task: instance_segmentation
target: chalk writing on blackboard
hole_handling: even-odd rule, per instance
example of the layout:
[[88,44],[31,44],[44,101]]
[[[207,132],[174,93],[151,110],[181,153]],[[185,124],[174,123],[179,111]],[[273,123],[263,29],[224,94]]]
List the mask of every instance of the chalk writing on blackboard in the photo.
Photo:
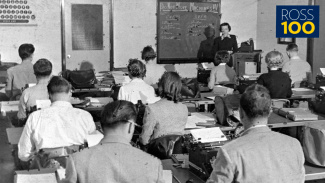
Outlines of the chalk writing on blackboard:
[[219,30],[217,28],[220,23],[220,0],[213,0],[203,2],[198,0],[192,0],[196,2],[169,2],[165,0],[159,0],[158,11],[158,59],[167,59],[171,60],[176,59],[182,59],[186,60],[191,59],[197,59],[197,55],[201,42],[206,39],[204,32],[205,28],[209,26],[214,27],[217,36],[219,34]]

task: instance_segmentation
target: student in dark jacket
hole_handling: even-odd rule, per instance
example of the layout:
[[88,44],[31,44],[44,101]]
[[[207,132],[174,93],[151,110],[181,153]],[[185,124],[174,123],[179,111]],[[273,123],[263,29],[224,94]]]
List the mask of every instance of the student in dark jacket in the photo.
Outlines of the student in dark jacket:
[[280,52],[276,51],[272,51],[267,54],[265,58],[265,62],[267,63],[269,72],[261,75],[257,81],[257,83],[262,85],[266,87],[270,92],[270,95],[272,99],[281,99],[290,98],[292,94],[291,85],[291,80],[288,74],[283,72],[282,73],[283,56]]

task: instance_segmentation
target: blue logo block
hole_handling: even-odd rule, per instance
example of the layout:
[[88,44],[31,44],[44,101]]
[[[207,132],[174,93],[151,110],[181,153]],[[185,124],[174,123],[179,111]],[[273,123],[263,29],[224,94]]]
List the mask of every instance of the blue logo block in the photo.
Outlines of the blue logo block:
[[288,6],[278,5],[276,8],[276,37],[279,38],[319,38],[319,6],[297,6]]

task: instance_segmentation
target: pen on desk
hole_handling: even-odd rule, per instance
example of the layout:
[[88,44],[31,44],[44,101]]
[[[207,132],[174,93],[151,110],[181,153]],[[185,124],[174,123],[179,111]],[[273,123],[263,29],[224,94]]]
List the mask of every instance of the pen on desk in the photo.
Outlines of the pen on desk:
[[174,174],[173,177],[178,183],[181,183],[179,179],[177,179],[177,178]]

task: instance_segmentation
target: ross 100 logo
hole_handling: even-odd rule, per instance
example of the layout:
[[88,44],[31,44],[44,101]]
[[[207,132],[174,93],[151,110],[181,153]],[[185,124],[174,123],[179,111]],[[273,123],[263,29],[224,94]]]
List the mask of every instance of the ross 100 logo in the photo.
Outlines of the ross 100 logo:
[[304,38],[319,38],[319,6],[286,6],[278,5],[276,8],[276,37],[280,37],[297,38],[295,37]]

